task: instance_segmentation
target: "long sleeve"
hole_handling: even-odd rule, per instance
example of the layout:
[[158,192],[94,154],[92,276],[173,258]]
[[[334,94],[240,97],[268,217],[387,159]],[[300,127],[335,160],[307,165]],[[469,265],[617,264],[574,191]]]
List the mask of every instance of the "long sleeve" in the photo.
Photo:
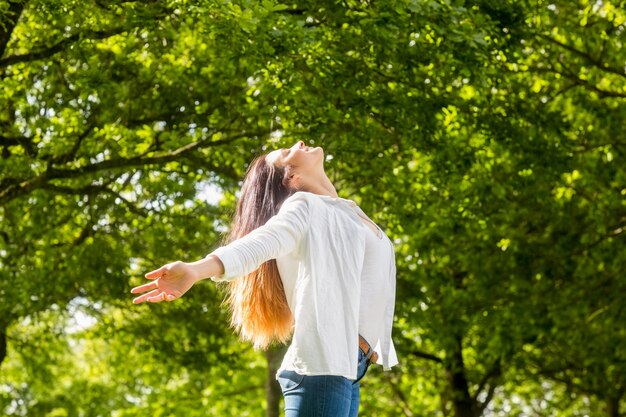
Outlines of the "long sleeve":
[[277,214],[268,220],[266,224],[256,229],[245,236],[217,249],[207,256],[215,255],[221,260],[224,266],[224,275],[212,278],[213,281],[227,281],[241,277],[255,270],[263,263],[267,261],[296,250],[308,231],[310,215],[310,205],[306,198],[300,193],[296,193],[286,200]]

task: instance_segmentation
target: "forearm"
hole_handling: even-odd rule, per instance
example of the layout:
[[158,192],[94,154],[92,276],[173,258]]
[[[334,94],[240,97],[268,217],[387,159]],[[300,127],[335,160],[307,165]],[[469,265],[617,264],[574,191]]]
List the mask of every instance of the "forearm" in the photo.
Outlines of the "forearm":
[[186,264],[194,273],[198,281],[222,275],[224,272],[224,267],[220,259],[214,255],[209,256],[194,262],[186,263]]

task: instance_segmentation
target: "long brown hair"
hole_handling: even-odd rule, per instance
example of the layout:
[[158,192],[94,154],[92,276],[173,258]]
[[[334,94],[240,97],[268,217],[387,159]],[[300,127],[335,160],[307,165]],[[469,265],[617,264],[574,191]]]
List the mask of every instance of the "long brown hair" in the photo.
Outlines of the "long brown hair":
[[[241,278],[228,282],[228,295],[225,301],[232,313],[231,324],[238,332],[244,340],[252,341],[256,349],[268,347],[274,341],[287,342],[291,335],[293,327],[293,318],[289,308],[276,262],[274,258],[264,263],[256,270]],[[276,167],[266,161],[266,155],[262,155],[254,160],[250,165],[245,176],[230,233],[226,239],[226,244],[246,235],[264,224],[278,212],[283,202],[295,191],[288,187],[289,168]]]

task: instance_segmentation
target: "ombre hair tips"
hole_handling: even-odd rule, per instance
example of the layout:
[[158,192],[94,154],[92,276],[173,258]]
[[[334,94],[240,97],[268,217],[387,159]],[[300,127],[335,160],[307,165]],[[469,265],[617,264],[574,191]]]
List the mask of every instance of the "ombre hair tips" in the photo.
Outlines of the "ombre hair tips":
[[[225,301],[231,313],[231,324],[245,341],[251,341],[256,349],[265,349],[274,341],[286,343],[291,336],[293,329],[293,318],[288,304],[275,258],[264,263],[256,270],[240,278],[228,283],[228,294]],[[263,225],[278,212],[284,201],[296,191],[288,187],[289,168],[276,167],[266,161],[266,154],[257,158],[250,164],[244,179],[230,232],[225,241],[226,244],[244,236]]]

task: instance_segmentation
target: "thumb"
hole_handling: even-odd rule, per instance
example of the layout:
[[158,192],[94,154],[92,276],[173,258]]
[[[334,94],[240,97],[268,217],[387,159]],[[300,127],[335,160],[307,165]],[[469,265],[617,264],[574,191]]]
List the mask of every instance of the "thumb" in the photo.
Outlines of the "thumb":
[[165,265],[153,271],[152,271],[145,274],[145,277],[152,280],[158,278],[160,278],[167,270],[167,265]]

